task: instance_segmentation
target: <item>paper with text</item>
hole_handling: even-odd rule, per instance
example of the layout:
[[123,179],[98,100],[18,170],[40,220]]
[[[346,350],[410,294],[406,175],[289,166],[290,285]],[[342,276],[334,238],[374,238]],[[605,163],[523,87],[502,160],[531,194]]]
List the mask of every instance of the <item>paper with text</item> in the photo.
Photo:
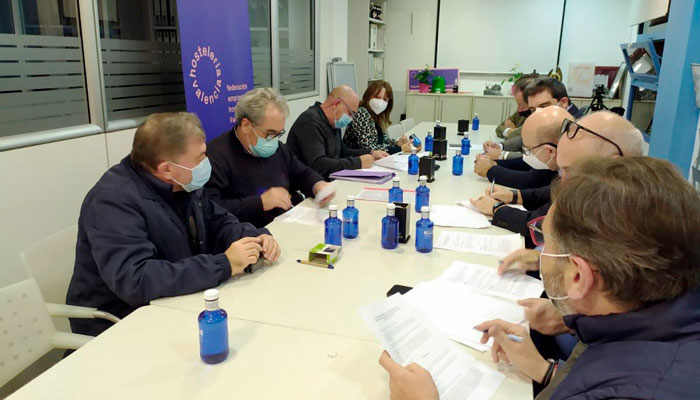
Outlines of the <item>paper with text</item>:
[[[473,206],[469,200],[463,200],[465,201],[460,201],[457,203],[461,206],[480,212],[477,208]],[[517,209],[524,211],[527,211],[524,206],[517,204],[510,204],[506,206]]]
[[527,298],[539,298],[543,290],[543,286],[542,281],[524,274],[514,273],[509,273],[502,275],[498,275],[496,268],[486,266],[455,261],[450,266],[441,276],[437,278],[438,281],[449,282],[460,284],[479,292],[509,299],[517,300]]
[[323,225],[326,218],[328,218],[329,214],[328,210],[323,208],[312,208],[296,206],[274,219],[278,221],[290,223],[297,223],[307,225]]
[[463,232],[443,231],[437,239],[434,245],[435,248],[456,251],[487,255],[498,257],[504,257],[516,250],[523,248],[523,241],[521,236],[517,234],[495,235],[474,234]]
[[463,207],[451,205],[443,205],[437,204],[430,207],[430,218],[437,226],[470,228],[481,229],[490,227],[491,225],[487,218],[484,215],[477,211]]

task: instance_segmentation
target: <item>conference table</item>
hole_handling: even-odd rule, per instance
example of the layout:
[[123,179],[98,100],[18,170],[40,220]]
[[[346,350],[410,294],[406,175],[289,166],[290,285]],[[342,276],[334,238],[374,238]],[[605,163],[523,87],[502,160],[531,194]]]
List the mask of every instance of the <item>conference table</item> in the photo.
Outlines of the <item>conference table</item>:
[[[388,374],[376,363],[383,348],[358,314],[359,308],[385,297],[388,290],[396,284],[408,286],[436,278],[455,260],[497,267],[497,257],[436,249],[426,254],[416,252],[413,238],[393,251],[380,246],[381,219],[386,213],[386,203],[357,200],[354,205],[359,209],[359,238],[345,241],[334,270],[296,263],[298,259],[305,259],[310,249],[324,240],[323,224],[307,225],[274,220],[268,227],[283,249],[278,263],[258,266],[249,274],[239,275],[220,285],[220,305],[228,312],[231,354],[223,363],[211,366],[200,361],[198,353],[197,315],[203,308],[203,293],[158,299],[136,311],[17,392],[11,399],[50,397],[55,399],[147,397],[185,399],[204,398],[208,395],[225,395],[232,398],[255,399],[286,398],[389,399]],[[473,174],[473,162],[484,140],[495,139],[494,126],[485,125],[477,132],[469,132],[473,151],[464,159],[464,175],[453,177],[451,165],[454,149],[449,149],[447,161],[439,161],[434,182],[430,183],[430,205],[451,204],[482,195],[490,182]],[[489,355],[461,345],[462,349],[489,367],[500,371],[507,376],[492,399],[532,399],[531,381],[508,365],[492,363]],[[342,211],[348,195],[356,195],[365,187],[391,187],[391,181],[381,185],[341,181],[333,181],[337,192],[333,201]],[[445,229],[496,235],[511,233],[492,226],[483,230],[435,227],[435,238]],[[417,176],[397,171],[403,190],[418,187]],[[457,135],[456,124],[444,123],[450,145],[459,143],[463,137]],[[420,123],[406,134],[417,133],[422,140],[435,123]],[[419,217],[411,205],[411,232],[415,231],[415,222]],[[296,207],[318,208],[308,198]],[[414,203],[413,193],[404,192],[404,201]]]

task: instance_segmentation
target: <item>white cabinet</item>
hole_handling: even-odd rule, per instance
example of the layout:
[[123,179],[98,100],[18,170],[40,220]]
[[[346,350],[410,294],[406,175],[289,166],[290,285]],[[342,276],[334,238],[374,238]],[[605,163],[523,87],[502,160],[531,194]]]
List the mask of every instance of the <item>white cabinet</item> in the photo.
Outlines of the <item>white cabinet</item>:
[[456,123],[461,119],[471,119],[472,97],[464,96],[455,96],[451,97],[447,96],[440,96],[440,106],[439,119],[441,122]]
[[437,118],[440,100],[439,95],[415,95],[409,94],[407,97],[407,117],[415,119],[416,124],[427,121],[435,121]]
[[473,106],[472,115],[479,114],[480,123],[486,125],[499,125],[506,117],[508,103],[508,98],[499,96],[488,97],[484,96],[475,96],[473,99]]

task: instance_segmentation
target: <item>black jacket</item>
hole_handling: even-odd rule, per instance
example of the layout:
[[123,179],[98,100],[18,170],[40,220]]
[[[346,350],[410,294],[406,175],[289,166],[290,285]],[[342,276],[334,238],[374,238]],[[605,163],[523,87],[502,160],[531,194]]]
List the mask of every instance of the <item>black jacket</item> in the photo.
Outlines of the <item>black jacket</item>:
[[[109,169],[88,193],[82,205],[79,219],[75,265],[66,300],[67,304],[98,308],[122,318],[138,308],[157,298],[187,294],[214,287],[231,277],[231,267],[224,253],[231,243],[243,237],[270,233],[265,229],[257,229],[252,225],[240,222],[223,208],[210,200],[202,190],[172,193],[172,186],[162,182],[146,171],[133,165],[128,155],[118,164]],[[102,320],[72,319],[71,326],[74,333],[98,335],[112,324]]]
[[550,187],[547,186],[528,190],[521,190],[521,194],[523,201],[523,206],[529,211],[525,211],[511,207],[502,207],[497,210],[492,219],[492,224],[522,235],[525,240],[526,248],[534,248],[536,247],[532,241],[527,223],[540,216],[546,215],[551,205],[550,194]]
[[233,130],[211,141],[206,148],[212,165],[212,176],[206,186],[207,195],[234,215],[241,221],[249,222],[258,227],[266,226],[277,216],[283,213],[284,209],[276,208],[268,211],[264,211],[260,195],[272,187],[285,187],[299,203],[301,196],[295,195],[298,189],[306,196],[313,196],[313,186],[323,179],[319,174],[299,161],[284,143],[280,142],[277,151],[268,158],[257,157],[248,153]]
[[[520,159],[498,160],[497,165],[491,168],[487,172],[487,178],[490,182],[495,180],[496,184],[517,189],[528,189],[548,186],[557,175],[556,171],[548,170],[539,170],[531,168]],[[509,168],[503,165],[513,166],[518,169],[522,165],[526,166],[529,170],[521,170]]]
[[370,153],[371,149],[348,149],[341,139],[341,130],[333,128],[320,107],[321,103],[317,102],[298,117],[290,130],[287,145],[298,159],[316,171],[326,179],[333,173],[345,169],[361,169],[361,161],[359,156]]

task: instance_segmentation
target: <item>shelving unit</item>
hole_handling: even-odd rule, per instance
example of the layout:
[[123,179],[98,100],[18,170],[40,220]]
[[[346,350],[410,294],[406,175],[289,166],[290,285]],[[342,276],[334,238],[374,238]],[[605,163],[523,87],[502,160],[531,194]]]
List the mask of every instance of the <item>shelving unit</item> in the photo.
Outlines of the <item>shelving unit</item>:
[[[357,27],[356,34],[351,35],[348,39],[348,60],[355,64],[358,86],[358,96],[362,94],[370,82],[385,79],[384,64],[387,51],[384,42],[384,35],[387,27],[386,16],[386,0],[353,0],[348,2],[348,9],[349,25]],[[382,6],[382,19],[370,18],[370,10],[374,4]]]

